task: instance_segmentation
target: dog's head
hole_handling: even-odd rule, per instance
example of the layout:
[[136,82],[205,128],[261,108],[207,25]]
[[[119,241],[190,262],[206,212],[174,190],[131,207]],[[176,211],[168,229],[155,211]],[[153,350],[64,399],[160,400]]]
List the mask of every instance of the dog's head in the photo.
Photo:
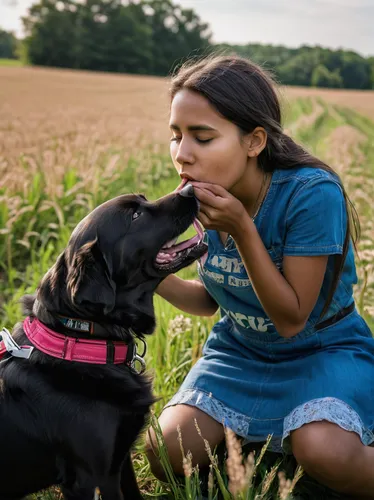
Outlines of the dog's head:
[[[95,321],[117,324],[143,334],[151,333],[155,327],[153,304],[153,293],[160,282],[167,276],[187,266],[200,257],[206,252],[206,245],[202,241],[202,231],[197,222],[198,202],[194,195],[192,186],[188,185],[181,190],[166,196],[154,202],[149,202],[143,195],[123,195],[105,202],[94,210],[78,224],[72,234],[67,247],[43,279],[38,289],[37,297],[40,304],[53,314],[63,314]],[[176,244],[176,239],[193,223],[199,233],[189,241]]]

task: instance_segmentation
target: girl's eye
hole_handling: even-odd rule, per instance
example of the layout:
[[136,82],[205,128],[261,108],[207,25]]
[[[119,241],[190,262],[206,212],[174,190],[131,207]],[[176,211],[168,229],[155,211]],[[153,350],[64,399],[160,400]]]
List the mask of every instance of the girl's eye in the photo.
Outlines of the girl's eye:
[[[197,142],[201,144],[206,144],[212,141],[213,140],[212,138],[206,139],[201,139],[197,137],[195,138],[196,142]],[[172,142],[178,142],[182,139],[179,137],[173,137],[169,140]]]
[[199,143],[205,144],[211,142],[212,140],[212,138],[206,139],[202,139],[196,138],[196,141]]
[[140,217],[141,216],[141,212],[137,211],[135,212],[134,212],[132,216],[132,220],[134,220]]

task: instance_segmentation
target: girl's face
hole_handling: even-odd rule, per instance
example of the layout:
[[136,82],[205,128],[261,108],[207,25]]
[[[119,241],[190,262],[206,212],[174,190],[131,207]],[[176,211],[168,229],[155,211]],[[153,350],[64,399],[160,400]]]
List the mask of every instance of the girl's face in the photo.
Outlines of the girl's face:
[[179,176],[198,181],[219,184],[229,192],[236,191],[235,187],[245,174],[248,160],[248,146],[242,141],[239,128],[235,125],[221,116],[204,96],[187,89],[182,89],[175,96],[171,104],[170,127],[172,134],[170,149],[172,160]]

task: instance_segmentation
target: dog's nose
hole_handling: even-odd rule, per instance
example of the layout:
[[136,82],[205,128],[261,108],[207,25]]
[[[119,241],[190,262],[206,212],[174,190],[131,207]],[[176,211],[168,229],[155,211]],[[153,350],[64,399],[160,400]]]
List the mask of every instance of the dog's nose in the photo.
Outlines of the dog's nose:
[[194,195],[194,189],[192,185],[193,184],[187,184],[177,193],[180,195],[184,197],[193,197]]

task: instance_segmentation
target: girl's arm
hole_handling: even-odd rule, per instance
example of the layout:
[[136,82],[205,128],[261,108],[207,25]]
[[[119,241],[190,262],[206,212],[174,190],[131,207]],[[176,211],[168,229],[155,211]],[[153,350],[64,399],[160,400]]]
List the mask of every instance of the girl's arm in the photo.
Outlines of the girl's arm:
[[329,255],[342,252],[346,222],[345,204],[341,189],[335,182],[326,181],[318,177],[300,189],[287,209],[286,219],[288,225],[283,258],[283,275],[277,268],[271,259],[251,218],[240,201],[234,197],[221,186],[214,184],[192,182],[196,195],[200,202],[199,218],[205,228],[228,232],[233,237],[255,292],[264,309],[280,335],[287,338],[295,335],[303,329],[317,301],[323,282]]
[[232,234],[255,292],[265,311],[268,315],[280,335],[287,338],[294,336],[303,329],[317,301],[323,281],[326,270],[328,255],[314,256],[283,256],[283,276],[272,261],[263,243],[251,218],[247,216],[242,218],[242,223],[239,230],[234,234]]
[[184,280],[175,275],[170,275],[162,281],[156,290],[157,295],[158,294],[170,303],[179,309],[190,314],[201,316],[213,316],[216,312],[218,308],[217,304],[207,291],[202,283],[197,280]]

